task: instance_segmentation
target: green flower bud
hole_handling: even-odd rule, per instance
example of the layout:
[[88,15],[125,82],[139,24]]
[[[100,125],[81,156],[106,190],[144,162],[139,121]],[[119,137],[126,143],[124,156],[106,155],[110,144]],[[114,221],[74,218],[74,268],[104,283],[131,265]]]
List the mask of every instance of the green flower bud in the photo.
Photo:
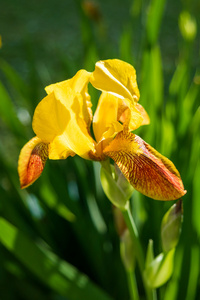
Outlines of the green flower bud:
[[163,253],[159,254],[156,258],[152,260],[150,264],[145,268],[144,273],[144,277],[147,284],[150,288],[157,288],[161,286],[168,281],[172,274],[173,270],[173,265],[175,249],[173,249],[167,253]]
[[127,228],[127,225],[126,224],[121,210],[115,206],[113,206],[113,214],[115,227],[118,234],[120,238],[122,237],[124,233]]
[[102,165],[100,176],[103,189],[108,199],[117,207],[123,210],[126,206],[131,196],[134,189],[126,179],[121,172],[119,175],[119,177],[115,170],[113,166],[111,164],[110,168],[111,172],[107,171],[109,170],[103,166]]
[[120,249],[122,261],[126,270],[129,272],[131,272],[134,270],[135,264],[135,257],[133,243],[128,229],[126,229],[121,237]]
[[162,246],[164,251],[167,252],[171,250],[172,248],[176,247],[177,243],[178,243],[181,230],[181,226],[183,215],[182,200],[179,200],[170,208],[164,216],[162,222],[161,226],[161,230]]
[[153,244],[153,240],[150,239],[148,245],[146,257],[145,268],[148,268],[149,264],[150,265],[154,258],[154,253]]
[[194,40],[195,37],[197,32],[197,26],[195,18],[190,15],[189,12],[184,11],[182,12],[181,13],[179,19],[179,27],[182,35],[185,40],[190,41]]

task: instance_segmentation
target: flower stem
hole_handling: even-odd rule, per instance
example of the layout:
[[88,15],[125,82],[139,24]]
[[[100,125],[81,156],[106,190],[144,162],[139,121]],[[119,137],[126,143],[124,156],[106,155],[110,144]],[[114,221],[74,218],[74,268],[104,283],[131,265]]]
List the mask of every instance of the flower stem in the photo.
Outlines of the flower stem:
[[145,266],[144,254],[142,248],[139,238],[138,232],[131,213],[130,208],[129,202],[128,202],[124,210],[122,210],[122,213],[124,217],[125,221],[130,233],[135,249],[135,253],[138,264],[143,282],[144,288],[145,288],[146,296],[148,300],[152,300],[156,299],[155,295],[155,291],[154,291],[148,287],[146,283],[144,278],[143,273]]
[[129,271],[127,271],[127,276],[129,288],[130,295],[130,299],[133,300],[139,300],[139,297],[137,285],[135,277],[135,274],[133,272]]

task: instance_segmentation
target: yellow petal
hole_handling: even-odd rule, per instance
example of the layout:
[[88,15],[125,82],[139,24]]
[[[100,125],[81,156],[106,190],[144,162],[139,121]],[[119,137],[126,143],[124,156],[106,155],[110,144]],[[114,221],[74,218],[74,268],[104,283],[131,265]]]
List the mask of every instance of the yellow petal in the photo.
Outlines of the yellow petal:
[[55,96],[54,92],[52,92],[43,99],[37,106],[34,113],[32,126],[35,133],[43,142],[47,143],[52,142],[55,137],[62,134],[66,127],[66,123],[70,121],[70,115],[66,108],[64,104],[61,103]]
[[148,115],[144,109],[140,104],[137,103],[133,105],[130,105],[130,118],[127,125],[130,131],[136,130],[138,128],[142,125],[144,125],[149,124],[150,120]]
[[142,125],[144,125],[149,124],[150,120],[148,115],[144,109],[140,104],[136,103],[135,104],[129,103],[122,101],[123,102],[119,105],[118,116],[119,120],[125,125],[123,126],[129,130],[127,131],[132,131],[137,129],[138,128]]
[[131,65],[127,63],[117,59],[108,60],[96,62],[95,69],[90,79],[91,84],[96,88],[100,90],[108,92],[122,99],[127,98],[133,101],[138,101],[140,96],[137,84],[136,78],[136,74],[135,70]]
[[88,131],[88,127],[85,119],[84,118],[83,108],[85,99],[81,94],[75,92],[69,88],[66,90],[62,87],[55,87],[54,92],[57,100],[59,100],[67,104],[65,105],[68,109],[69,117],[66,121],[66,126],[61,138],[67,144],[69,149],[78,155],[86,159],[90,159],[88,154],[90,151],[95,152],[95,142]]
[[[150,123],[150,119],[146,111],[143,107],[143,106],[138,103],[137,104],[136,102],[135,107],[140,113],[143,119],[142,122],[141,126],[142,125],[148,125]],[[132,130],[134,130],[133,128]]]
[[64,133],[61,135],[56,137],[49,145],[49,159],[57,160],[58,159],[65,159],[69,156],[74,156],[75,154],[68,146],[67,141],[67,137],[65,137],[65,133]]
[[[88,154],[90,151],[95,152],[95,143],[90,134],[89,127],[91,120],[91,116],[90,109],[91,111],[90,99],[87,93],[87,85],[89,78],[88,72],[81,70],[83,72],[79,72],[70,80],[58,83],[50,86],[47,89],[50,94],[39,103],[35,111],[33,121],[33,129],[37,136],[45,142],[51,142],[50,153],[50,159],[56,159],[66,157],[74,153],[84,158],[89,158]],[[56,142],[53,140],[57,138]],[[73,90],[70,85],[74,88]]]
[[20,153],[18,164],[18,173],[19,175],[21,188],[25,188],[32,184],[41,174],[44,168],[46,161],[48,157],[48,144],[43,143],[38,137],[34,137],[23,147]]
[[[94,115],[93,122],[93,129],[95,137],[97,142],[99,142],[107,137],[107,138],[117,134],[117,133],[123,129],[123,126],[119,123],[117,118],[118,116],[118,98],[113,95],[109,94],[110,93],[103,92],[100,97],[96,111]],[[108,130],[110,131],[108,135]],[[112,129],[111,131],[109,130]]]
[[179,173],[172,162],[158,152],[144,141],[138,136],[131,133],[126,133],[120,132],[104,151],[104,154],[113,159],[127,179],[133,186],[138,191],[151,198],[158,200],[174,200],[179,198],[186,193]]
[[64,85],[66,88],[69,87],[78,93],[84,93],[87,91],[87,87],[91,74],[90,72],[86,72],[88,71],[81,69],[83,70],[80,70],[71,78],[67,80],[63,81],[53,84],[50,85],[45,88],[46,92],[49,94],[54,91],[55,86],[56,87],[60,87],[63,88]]
[[66,90],[70,88],[76,93],[80,93],[83,97],[82,111],[79,113],[83,114],[79,117],[85,118],[84,119],[89,129],[91,123],[92,117],[92,112],[91,108],[92,104],[88,92],[88,85],[91,74],[92,73],[85,71],[87,70],[79,70],[72,78],[64,81],[49,85],[45,89],[48,94],[52,93],[55,89],[59,89]]

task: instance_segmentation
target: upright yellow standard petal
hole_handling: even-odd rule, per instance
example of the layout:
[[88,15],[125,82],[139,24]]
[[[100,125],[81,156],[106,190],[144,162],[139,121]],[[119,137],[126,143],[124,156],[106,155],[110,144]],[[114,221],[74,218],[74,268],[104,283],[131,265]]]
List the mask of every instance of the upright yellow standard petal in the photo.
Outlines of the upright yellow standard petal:
[[42,142],[38,137],[34,137],[23,147],[20,153],[18,164],[18,170],[20,181],[21,188],[25,188],[32,184],[41,174],[44,168],[46,161],[48,157],[48,149],[49,145]]
[[95,64],[95,70],[92,74],[90,80],[91,84],[96,88],[100,90],[108,92],[122,99],[127,98],[132,101],[138,101],[140,96],[137,84],[136,77],[136,73],[134,68],[129,64],[120,60],[116,59],[111,60],[100,61]]
[[106,133],[109,129],[113,128],[113,135],[109,135],[111,138],[124,128],[123,127],[118,121],[118,105],[119,99],[115,96],[105,92],[103,92],[100,97],[98,103],[98,104],[93,120],[93,129],[96,140],[98,142],[105,138]]
[[86,123],[88,128],[89,128],[92,120],[92,112],[91,108],[92,104],[90,99],[90,95],[88,93],[88,86],[89,80],[91,76],[91,73],[86,71],[87,70],[79,70],[72,78],[61,82],[56,83],[46,87],[45,89],[48,94],[52,93],[55,89],[59,89],[66,90],[70,87],[75,93],[79,93],[83,96],[82,111],[79,112],[83,115],[79,116],[84,119]]
[[50,142],[50,158],[53,159],[65,158],[69,155],[74,155],[74,153],[84,158],[90,159],[88,154],[90,151],[95,152],[95,142],[92,138],[89,131],[89,124],[90,126],[92,116],[90,99],[87,93],[87,86],[89,79],[89,73],[83,70],[81,70],[71,79],[47,87],[48,96],[43,99],[38,105],[35,111],[33,121],[33,129],[37,136],[45,142]]
[[75,153],[68,147],[67,140],[65,137],[65,133],[61,134],[63,135],[57,136],[55,137],[53,141],[49,144],[49,159],[56,160],[61,159],[65,159],[70,156],[73,156],[77,153]]
[[171,161],[159,153],[138,136],[131,133],[120,132],[112,142],[105,149],[103,153],[113,159],[127,179],[133,186],[138,191],[151,198],[158,200],[174,200],[183,196],[186,192],[184,189],[182,181],[179,173]]
[[87,85],[89,81],[91,74],[91,73],[85,70],[81,69],[71,78],[64,81],[63,81],[56,83],[50,85],[45,88],[46,92],[49,94],[54,91],[55,87],[61,87],[65,86],[66,88],[69,87],[75,91],[73,92],[80,93],[85,93],[87,90]]
[[54,92],[52,92],[43,99],[37,106],[34,113],[32,126],[35,133],[43,142],[47,143],[52,142],[55,137],[62,134],[64,131],[66,127],[66,123],[69,122],[70,118],[70,114],[63,103],[58,99],[55,96]]
[[66,89],[62,86],[56,87],[54,89],[55,96],[57,100],[65,104],[65,106],[69,114],[69,119],[65,120],[66,124],[65,129],[63,133],[60,137],[60,143],[62,139],[64,144],[65,142],[70,150],[78,155],[86,159],[90,159],[89,152],[95,152],[95,142],[92,138],[88,130],[88,126],[87,121],[84,117],[84,104],[85,100],[81,93],[76,93],[70,88]]

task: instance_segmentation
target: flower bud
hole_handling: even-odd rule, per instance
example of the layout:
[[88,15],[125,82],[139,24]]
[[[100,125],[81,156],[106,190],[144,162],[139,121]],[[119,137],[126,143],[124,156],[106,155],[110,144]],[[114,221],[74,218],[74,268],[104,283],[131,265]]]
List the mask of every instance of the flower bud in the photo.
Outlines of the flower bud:
[[49,152],[49,145],[45,143],[42,142],[38,137],[34,137],[27,143],[25,145],[22,149],[20,153],[18,164],[18,171],[20,180],[20,184],[22,189],[27,187],[33,183],[41,174],[44,168]]
[[162,222],[161,226],[161,230],[162,246],[164,251],[167,252],[171,250],[172,248],[176,247],[177,243],[178,243],[181,230],[181,226],[183,215],[182,200],[179,200],[172,206],[171,207],[164,216]]
[[115,171],[113,166],[111,166],[112,174],[106,169],[102,166],[100,175],[101,181],[101,183],[104,191],[108,199],[117,207],[124,210],[131,196],[134,189],[133,188],[123,175],[124,174],[117,175]]
[[181,13],[179,19],[179,27],[182,35],[185,40],[190,41],[194,40],[195,37],[197,32],[197,26],[195,18],[190,15],[189,12],[184,11],[182,12]]
[[127,228],[127,225],[126,224],[121,210],[115,206],[113,206],[113,215],[115,228],[117,233],[120,238],[122,237],[124,233]]
[[126,270],[129,272],[133,271],[135,266],[135,259],[134,248],[132,240],[128,229],[126,229],[121,237],[120,249],[122,261]]
[[146,256],[145,268],[146,267],[147,269],[149,265],[150,265],[154,258],[154,253],[153,244],[153,240],[150,239],[148,245]]
[[175,249],[173,248],[172,250],[167,253],[162,253],[160,254],[152,260],[150,264],[145,268],[144,273],[144,277],[147,284],[150,288],[157,288],[161,286],[168,281],[171,276],[173,271],[173,265]]

